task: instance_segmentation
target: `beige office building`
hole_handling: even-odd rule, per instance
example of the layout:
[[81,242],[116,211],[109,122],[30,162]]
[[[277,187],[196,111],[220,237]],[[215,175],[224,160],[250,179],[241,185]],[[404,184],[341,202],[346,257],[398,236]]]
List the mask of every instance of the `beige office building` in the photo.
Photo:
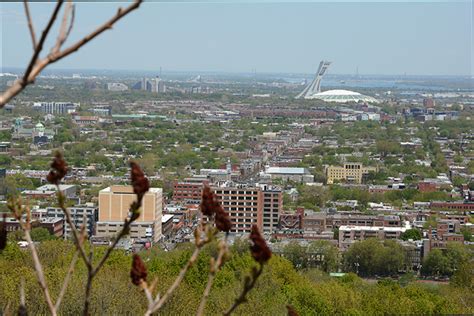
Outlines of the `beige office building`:
[[[116,185],[104,189],[99,192],[99,220],[96,226],[96,237],[113,237],[120,230],[123,225],[124,220],[128,215],[131,203],[137,199],[131,186],[122,186]],[[162,188],[151,188],[145,195],[143,199],[140,217],[131,225],[130,236],[135,242],[146,241],[156,242],[160,240],[162,236]]]
[[377,172],[377,167],[365,167],[359,163],[345,163],[344,166],[328,166],[326,169],[327,184],[332,184],[336,181],[342,181],[351,183],[355,183],[359,184],[362,183],[363,177],[371,172]]

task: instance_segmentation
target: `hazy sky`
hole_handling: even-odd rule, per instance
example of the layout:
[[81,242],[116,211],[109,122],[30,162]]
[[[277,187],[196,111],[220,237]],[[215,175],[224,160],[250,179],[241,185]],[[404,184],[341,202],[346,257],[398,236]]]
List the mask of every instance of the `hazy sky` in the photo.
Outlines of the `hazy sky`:
[[[164,71],[170,70],[250,72],[254,68],[259,72],[296,72],[307,73],[315,71],[321,59],[333,61],[330,73],[355,73],[357,66],[362,74],[473,75],[473,1],[421,1],[415,4],[408,1],[389,2],[381,1],[348,1],[344,2],[300,1],[235,1],[213,1],[145,2],[139,9],[119,22],[113,30],[107,32],[83,48],[77,53],[55,64],[55,68],[86,69],[107,69],[158,70],[161,65]],[[21,2],[0,4],[1,20],[2,66],[24,67],[32,52],[32,48]],[[98,23],[115,14],[118,3],[81,3],[76,4],[76,19],[69,43],[93,30]],[[52,3],[33,3],[31,9],[38,37],[53,7]],[[48,51],[53,42],[47,43]]]

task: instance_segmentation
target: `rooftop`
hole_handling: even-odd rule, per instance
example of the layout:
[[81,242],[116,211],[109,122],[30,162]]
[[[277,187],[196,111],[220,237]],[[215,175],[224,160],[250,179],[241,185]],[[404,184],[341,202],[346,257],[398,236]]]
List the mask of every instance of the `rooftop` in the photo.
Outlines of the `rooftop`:
[[303,175],[304,174],[308,174],[308,172],[305,168],[293,167],[268,167],[265,172],[265,173],[272,174],[299,174]]

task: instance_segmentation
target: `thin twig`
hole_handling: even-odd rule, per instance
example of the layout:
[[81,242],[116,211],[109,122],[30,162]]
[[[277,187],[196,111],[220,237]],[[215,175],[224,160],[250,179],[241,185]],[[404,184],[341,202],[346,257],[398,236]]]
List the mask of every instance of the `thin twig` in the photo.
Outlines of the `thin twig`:
[[25,285],[24,278],[21,278],[20,289],[20,305],[26,306],[24,305],[26,305],[25,300],[25,294],[24,287]]
[[[10,100],[23,90],[28,85],[33,83],[41,71],[50,64],[51,64],[63,58],[80,49],[84,45],[105,31],[111,29],[116,22],[129,13],[139,7],[143,0],[136,0],[125,9],[121,8],[118,9],[116,15],[107,21],[92,32],[83,38],[62,51],[52,53],[40,60],[37,59],[42,50],[45,40],[56,18],[60,8],[64,0],[59,0],[48,23],[42,34],[39,42],[36,47],[28,66],[22,79],[18,80],[0,96],[0,109]],[[67,35],[70,31],[68,29]]]
[[231,315],[238,306],[247,301],[246,295],[250,292],[250,290],[254,287],[257,280],[261,274],[263,270],[263,264],[259,262],[259,267],[258,269],[254,267],[252,271],[252,276],[250,277],[246,277],[245,281],[244,282],[244,287],[240,295],[235,299],[234,304],[222,315],[226,316]]
[[73,27],[75,19],[75,5],[73,4],[72,6],[71,17],[69,25],[69,27],[66,33],[65,40],[68,38],[71,31]]
[[25,238],[32,255],[32,258],[38,282],[45,297],[46,302],[50,311],[53,316],[57,315],[57,313],[49,292],[41,263],[38,256],[34,242],[33,242],[30,234],[31,226],[30,220],[31,216],[31,212],[28,206],[26,208],[26,217],[27,221],[23,223],[22,215],[23,217],[23,208],[22,203],[20,198],[11,198],[8,203],[8,206],[14,216],[18,221],[21,228],[24,232]]
[[216,260],[211,259],[211,265],[205,290],[204,290],[198,310],[196,315],[199,316],[203,315],[208,297],[209,297],[212,286],[216,275],[219,270],[222,266],[224,262],[225,255],[227,254],[227,233],[225,239],[219,243],[219,252]]
[[[195,263],[203,247],[211,241],[218,232],[215,230],[210,231],[211,228],[208,225],[206,228],[207,237],[202,240],[196,239],[196,247],[193,252],[190,258],[187,262],[185,266],[180,271],[178,276],[162,297],[160,297],[159,292],[152,305],[152,306],[147,309],[145,316],[148,316],[159,310],[166,302],[181,283],[190,267]],[[200,237],[200,232],[195,235]],[[200,230],[199,226],[196,230]]]
[[65,205],[65,198],[60,189],[60,188],[59,184],[56,185],[57,191],[58,201],[59,206],[65,215],[65,218],[67,223],[70,227],[74,239],[74,243],[81,256],[81,257],[88,268],[93,264],[88,260],[88,258],[84,248],[80,237],[76,227],[72,220],[71,215],[69,211]]
[[33,50],[36,50],[37,45],[36,41],[36,37],[33,24],[32,21],[29,9],[28,1],[26,0],[24,0],[24,6],[26,18],[27,18],[28,26],[32,40]]
[[[88,275],[86,287],[85,296],[84,306],[83,315],[85,316],[89,316],[90,300],[90,296],[92,288],[92,282],[94,277],[92,274],[92,266],[88,267]],[[92,250],[89,254],[89,261],[92,262]]]
[[[65,277],[63,283],[60,293],[56,301],[55,307],[58,311],[62,300],[64,296],[69,282],[76,265],[79,255],[77,248],[76,250],[71,261],[69,268]],[[83,224],[81,228],[81,238],[80,242],[83,243],[85,239],[86,231],[86,213],[84,212],[83,220]]]
[[[35,50],[23,77],[21,81],[16,81],[24,88],[28,84],[33,82],[36,75],[32,77],[30,76],[34,67],[43,48],[44,43],[48,35],[50,30],[56,19],[62,5],[64,1],[62,0],[58,0],[58,1],[45,29],[43,31],[37,46],[36,46]],[[10,90],[10,87],[4,94]],[[15,86],[13,84],[12,88]]]
[[60,305],[63,298],[67,289],[67,287],[73,272],[75,268],[75,266],[79,257],[77,250],[76,250],[70,264],[69,268],[65,277],[63,283],[59,296],[57,298],[55,306],[56,310],[59,310]]
[[190,267],[194,264],[198,257],[203,247],[196,247],[191,257],[186,264],[181,270],[178,276],[170,287],[160,299],[157,295],[158,300],[155,300],[154,304],[153,304],[151,310],[150,308],[146,311],[145,315],[150,315],[158,310],[159,310],[181,283]]
[[29,228],[25,227],[24,230],[25,238],[27,242],[32,255],[33,260],[38,281],[45,297],[46,302],[50,311],[53,316],[57,315],[56,310],[51,298],[45,278],[43,271],[42,265],[41,264],[37,253],[36,248],[31,238]]
[[[53,54],[59,52],[62,45],[65,41],[67,37],[68,31],[67,25],[68,25],[69,16],[72,10],[73,6],[71,0],[68,0],[67,5],[64,11],[63,17],[60,28],[58,38],[57,36],[56,45],[53,47],[52,52]],[[69,28],[71,28],[73,24],[71,24]]]
[[133,221],[129,219],[125,219],[124,224],[121,230],[114,239],[113,243],[107,248],[106,252],[97,265],[93,270],[92,268],[92,276],[95,276],[99,271],[102,267],[114,249],[121,238],[127,234],[130,226]]
[[152,308],[152,306],[154,303],[153,295],[152,294],[153,290],[150,286],[149,288],[147,284],[144,280],[140,285],[143,290],[144,290],[146,298],[147,298],[148,304],[148,309]]

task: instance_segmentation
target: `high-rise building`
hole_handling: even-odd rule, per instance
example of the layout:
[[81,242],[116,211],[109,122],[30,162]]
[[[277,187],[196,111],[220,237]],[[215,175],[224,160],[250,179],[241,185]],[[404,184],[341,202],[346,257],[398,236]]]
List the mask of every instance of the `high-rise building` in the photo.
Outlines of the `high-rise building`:
[[[129,210],[131,203],[135,201],[136,197],[131,186],[122,186],[116,185],[104,189],[99,192],[99,221],[97,222],[96,237],[113,237],[122,227],[125,218],[129,216]],[[140,216],[131,226],[130,233],[130,237],[138,242],[156,242],[160,240],[162,236],[162,188],[150,188],[143,198],[142,205],[140,209]]]
[[[86,222],[86,230],[90,238],[95,232],[96,225],[98,218],[98,209],[96,205],[85,204],[87,205],[78,205],[68,208],[72,221],[78,231],[79,231],[84,223],[84,217]],[[46,211],[46,218],[58,218],[65,219],[64,212],[60,208],[54,207],[48,207]],[[68,239],[72,237],[72,232],[71,228],[66,220],[64,223],[64,232],[63,234],[64,238]]]
[[142,78],[141,83],[141,90],[147,90],[148,79],[146,78]]
[[40,111],[47,114],[69,114],[75,112],[76,110],[80,105],[80,103],[64,102],[35,102],[33,105],[33,109]]
[[209,184],[209,180],[205,177],[198,177],[196,176],[191,178],[185,178],[184,181],[175,181],[173,185],[173,200],[175,201],[200,203],[202,195],[202,191],[204,186]]
[[239,185],[215,187],[212,189],[216,194],[224,209],[228,213],[233,225],[231,231],[234,233],[250,233],[252,225],[256,224],[261,231],[271,232],[278,227],[279,216],[282,212],[282,193],[280,189],[273,187],[263,186],[263,187]]
[[274,187],[269,186],[265,186],[263,189],[263,231],[271,233],[278,228],[279,222],[279,217],[282,213],[283,207],[283,197],[281,189]]
[[166,87],[164,82],[158,75],[156,78],[150,81],[151,87],[151,92],[156,93],[162,93],[166,92]]
[[339,180],[352,183],[356,183],[358,184],[362,183],[363,177],[371,172],[376,172],[378,168],[374,167],[365,167],[360,163],[345,163],[343,167],[337,166],[328,166],[326,169],[327,184],[333,184],[334,182]]

